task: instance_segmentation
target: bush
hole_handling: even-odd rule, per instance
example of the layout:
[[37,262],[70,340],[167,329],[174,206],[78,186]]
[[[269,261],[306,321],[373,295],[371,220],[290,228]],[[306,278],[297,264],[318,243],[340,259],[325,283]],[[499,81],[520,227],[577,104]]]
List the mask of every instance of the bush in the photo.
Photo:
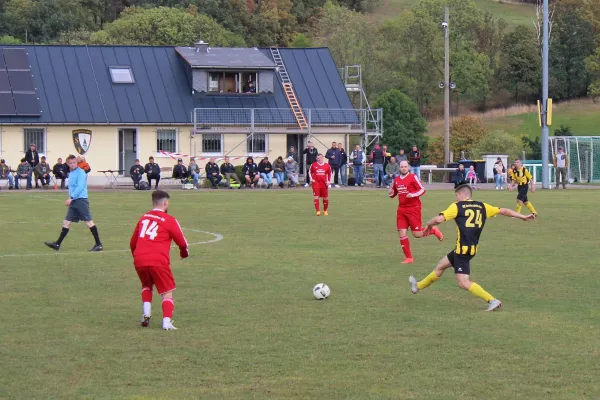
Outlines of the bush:
[[554,130],[554,136],[574,136],[571,130],[571,127],[569,126],[563,125],[561,124],[559,128]]
[[480,158],[486,154],[504,154],[508,155],[510,159],[519,158],[523,149],[523,144],[519,138],[504,131],[500,130],[496,130],[485,135],[472,150],[473,157]]

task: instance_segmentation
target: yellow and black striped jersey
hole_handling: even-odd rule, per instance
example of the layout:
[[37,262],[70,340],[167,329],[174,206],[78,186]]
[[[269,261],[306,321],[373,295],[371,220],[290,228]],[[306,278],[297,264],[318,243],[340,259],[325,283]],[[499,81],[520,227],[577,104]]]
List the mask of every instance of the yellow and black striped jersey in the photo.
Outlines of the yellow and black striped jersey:
[[457,237],[455,253],[459,255],[469,255],[474,256],[477,251],[479,239],[484,226],[487,219],[498,215],[500,209],[482,202],[471,200],[457,202],[452,204],[445,210],[439,214],[444,216],[446,221],[454,219],[457,226]]
[[509,172],[512,179],[514,181],[519,185],[525,185],[529,183],[533,178],[530,172],[524,167],[519,168],[521,169],[514,168],[510,169]]

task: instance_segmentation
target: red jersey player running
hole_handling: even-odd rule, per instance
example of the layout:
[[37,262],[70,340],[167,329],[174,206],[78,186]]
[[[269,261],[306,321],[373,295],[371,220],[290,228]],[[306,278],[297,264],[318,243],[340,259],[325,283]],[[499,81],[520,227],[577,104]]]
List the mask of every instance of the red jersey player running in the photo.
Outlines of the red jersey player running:
[[158,292],[162,297],[162,306],[163,316],[162,329],[167,330],[175,330],[171,320],[174,308],[174,301],[172,292],[176,287],[170,266],[170,253],[171,241],[173,240],[179,248],[181,258],[187,258],[189,254],[186,240],[178,221],[167,213],[169,202],[169,193],[157,190],[152,193],[153,210],[146,213],[141,217],[130,240],[130,246],[134,259],[134,265],[142,285],[141,295],[143,304],[143,312],[141,324],[144,328],[150,323],[153,286],[155,285]]
[[329,164],[324,163],[323,158],[324,158],[323,154],[317,154],[317,162],[312,164],[309,171],[310,179],[312,185],[314,200],[313,198],[316,215],[320,217],[320,198],[323,198],[324,215],[328,216],[328,207],[329,203],[328,192],[328,187],[332,178],[332,171]]
[[422,207],[421,202],[419,197],[425,194],[425,190],[417,176],[409,172],[410,167],[407,161],[401,161],[400,166],[400,175],[396,177],[389,191],[389,196],[392,198],[398,196],[399,204],[397,211],[397,229],[399,233],[400,243],[406,258],[401,264],[408,264],[414,262],[410,248],[410,242],[407,233],[409,226],[414,237],[419,238],[433,234],[442,242],[443,236],[440,230],[436,227],[432,228],[430,232],[424,234],[422,224],[422,218],[421,213]]

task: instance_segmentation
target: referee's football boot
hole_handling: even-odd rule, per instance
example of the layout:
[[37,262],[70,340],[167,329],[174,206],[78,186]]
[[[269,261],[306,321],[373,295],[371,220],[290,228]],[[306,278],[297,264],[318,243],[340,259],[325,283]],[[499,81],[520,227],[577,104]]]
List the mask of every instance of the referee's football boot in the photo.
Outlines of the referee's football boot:
[[103,248],[102,244],[97,244],[88,251],[90,252],[98,252],[103,250]]
[[60,245],[55,242],[44,242],[45,245],[55,250],[55,251],[59,251],[60,247]]
[[500,300],[496,299],[492,299],[488,304],[489,304],[486,310],[487,311],[493,311],[500,310],[502,306],[502,304]]

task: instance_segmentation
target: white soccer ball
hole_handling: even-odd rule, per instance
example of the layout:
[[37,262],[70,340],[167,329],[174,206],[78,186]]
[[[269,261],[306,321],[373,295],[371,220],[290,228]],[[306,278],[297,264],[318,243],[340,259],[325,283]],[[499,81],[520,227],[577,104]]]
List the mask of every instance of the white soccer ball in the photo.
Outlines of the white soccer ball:
[[323,283],[319,283],[313,287],[313,295],[315,299],[320,300],[328,298],[330,295],[330,288],[325,284]]
[[568,183],[571,184],[575,181],[571,178],[572,179],[568,179]]

